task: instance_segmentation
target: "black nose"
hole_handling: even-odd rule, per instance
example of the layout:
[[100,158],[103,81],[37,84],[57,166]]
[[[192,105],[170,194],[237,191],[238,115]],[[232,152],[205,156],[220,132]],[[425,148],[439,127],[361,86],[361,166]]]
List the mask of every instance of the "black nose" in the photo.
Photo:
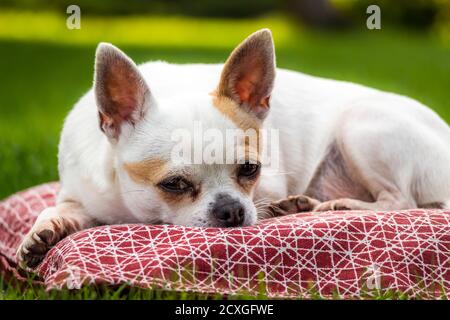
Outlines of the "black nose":
[[212,213],[214,217],[217,221],[220,226],[228,227],[232,227],[242,225],[245,215],[245,210],[241,203],[237,200],[228,195],[224,194],[218,194],[216,198],[215,202],[212,208]]

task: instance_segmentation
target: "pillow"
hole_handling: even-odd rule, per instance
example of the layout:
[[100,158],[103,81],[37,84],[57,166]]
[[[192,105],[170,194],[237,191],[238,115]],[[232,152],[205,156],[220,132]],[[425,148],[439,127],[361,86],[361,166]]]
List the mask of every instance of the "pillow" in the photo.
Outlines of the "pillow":
[[[450,297],[450,212],[439,210],[410,210],[391,212],[348,211],[343,212],[303,213],[265,220],[256,226],[230,229],[135,224],[102,226],[78,232],[66,238],[53,247],[36,270],[42,280],[48,288],[78,288],[84,284],[132,285],[146,288],[151,287],[206,293],[265,295],[282,298],[306,298],[316,295],[331,297],[338,295],[343,298],[369,297],[378,290],[401,291],[413,297],[426,298]],[[14,271],[16,249],[41,210],[54,204],[58,186],[56,182],[35,187],[12,196],[0,203],[0,260],[4,270]]]

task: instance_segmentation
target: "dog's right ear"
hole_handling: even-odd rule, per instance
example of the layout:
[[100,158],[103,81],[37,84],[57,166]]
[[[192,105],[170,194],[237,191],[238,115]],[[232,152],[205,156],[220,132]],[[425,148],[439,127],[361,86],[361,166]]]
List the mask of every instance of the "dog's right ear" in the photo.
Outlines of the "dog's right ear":
[[117,141],[123,125],[133,125],[137,122],[142,119],[147,109],[150,98],[150,91],[142,76],[133,61],[120,50],[111,44],[104,43],[100,43],[97,48],[96,54],[95,69],[94,88],[99,114],[100,129],[113,141]]
[[219,96],[224,96],[229,98],[258,118],[262,120],[267,116],[270,107],[269,104],[270,97],[274,82],[276,69],[274,45],[272,35],[270,29],[263,29],[254,33],[242,42],[238,47],[234,49],[224,65],[222,72],[218,89]]

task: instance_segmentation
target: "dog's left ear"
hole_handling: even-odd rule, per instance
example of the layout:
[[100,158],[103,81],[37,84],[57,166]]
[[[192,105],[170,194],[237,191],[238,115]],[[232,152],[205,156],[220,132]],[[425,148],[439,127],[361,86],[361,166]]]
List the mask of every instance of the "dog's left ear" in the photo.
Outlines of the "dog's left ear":
[[219,96],[225,96],[231,99],[255,115],[260,119],[264,119],[268,112],[269,108],[269,101],[275,77],[275,58],[274,45],[272,35],[269,29],[262,29],[252,34],[237,47],[231,54],[225,64],[222,72],[218,92]]
[[123,125],[133,125],[143,118],[150,101],[150,91],[145,81],[133,61],[120,50],[111,44],[104,43],[100,43],[96,52],[95,71],[94,88],[99,115],[100,128],[107,136],[110,140],[115,141],[119,138]]

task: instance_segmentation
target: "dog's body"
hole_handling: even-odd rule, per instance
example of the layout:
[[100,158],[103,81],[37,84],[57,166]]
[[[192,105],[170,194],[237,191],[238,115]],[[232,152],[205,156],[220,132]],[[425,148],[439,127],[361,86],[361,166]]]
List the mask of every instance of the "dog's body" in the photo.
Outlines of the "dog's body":
[[[97,54],[96,88],[85,95],[74,108],[65,122],[59,149],[59,166],[62,188],[58,198],[58,205],[43,212],[19,249],[18,259],[31,267],[36,265],[51,246],[69,233],[95,225],[132,222],[169,223],[196,226],[228,226],[249,225],[256,222],[256,209],[253,203],[271,203],[270,211],[279,214],[310,210],[357,209],[390,210],[424,207],[450,207],[450,128],[433,111],[411,99],[350,83],[319,78],[277,68],[273,84],[268,31],[260,31],[248,39],[232,55],[225,65],[174,65],[157,61],[139,66],[139,72],[125,64],[130,63],[110,46],[104,46]],[[278,129],[280,139],[280,165],[278,174],[249,175],[254,168],[248,165],[243,172],[226,166],[191,166],[186,179],[173,178],[174,167],[168,168],[168,154],[173,145],[170,132],[178,128],[188,128],[196,120],[200,120],[205,128]],[[124,93],[117,89],[119,80],[108,83],[111,73],[105,73],[109,78],[102,79],[104,64],[126,79],[130,89]],[[250,71],[239,63],[252,49],[257,51],[246,63],[256,62]],[[146,107],[117,115],[118,104],[126,111],[136,100]],[[179,184],[191,188],[180,193]],[[120,92],[113,98],[109,98],[113,89]],[[233,85],[233,91],[227,92],[227,85]],[[233,75],[234,69],[241,70],[241,74]],[[263,89],[257,90],[259,80]],[[166,184],[167,176],[173,176]]]

